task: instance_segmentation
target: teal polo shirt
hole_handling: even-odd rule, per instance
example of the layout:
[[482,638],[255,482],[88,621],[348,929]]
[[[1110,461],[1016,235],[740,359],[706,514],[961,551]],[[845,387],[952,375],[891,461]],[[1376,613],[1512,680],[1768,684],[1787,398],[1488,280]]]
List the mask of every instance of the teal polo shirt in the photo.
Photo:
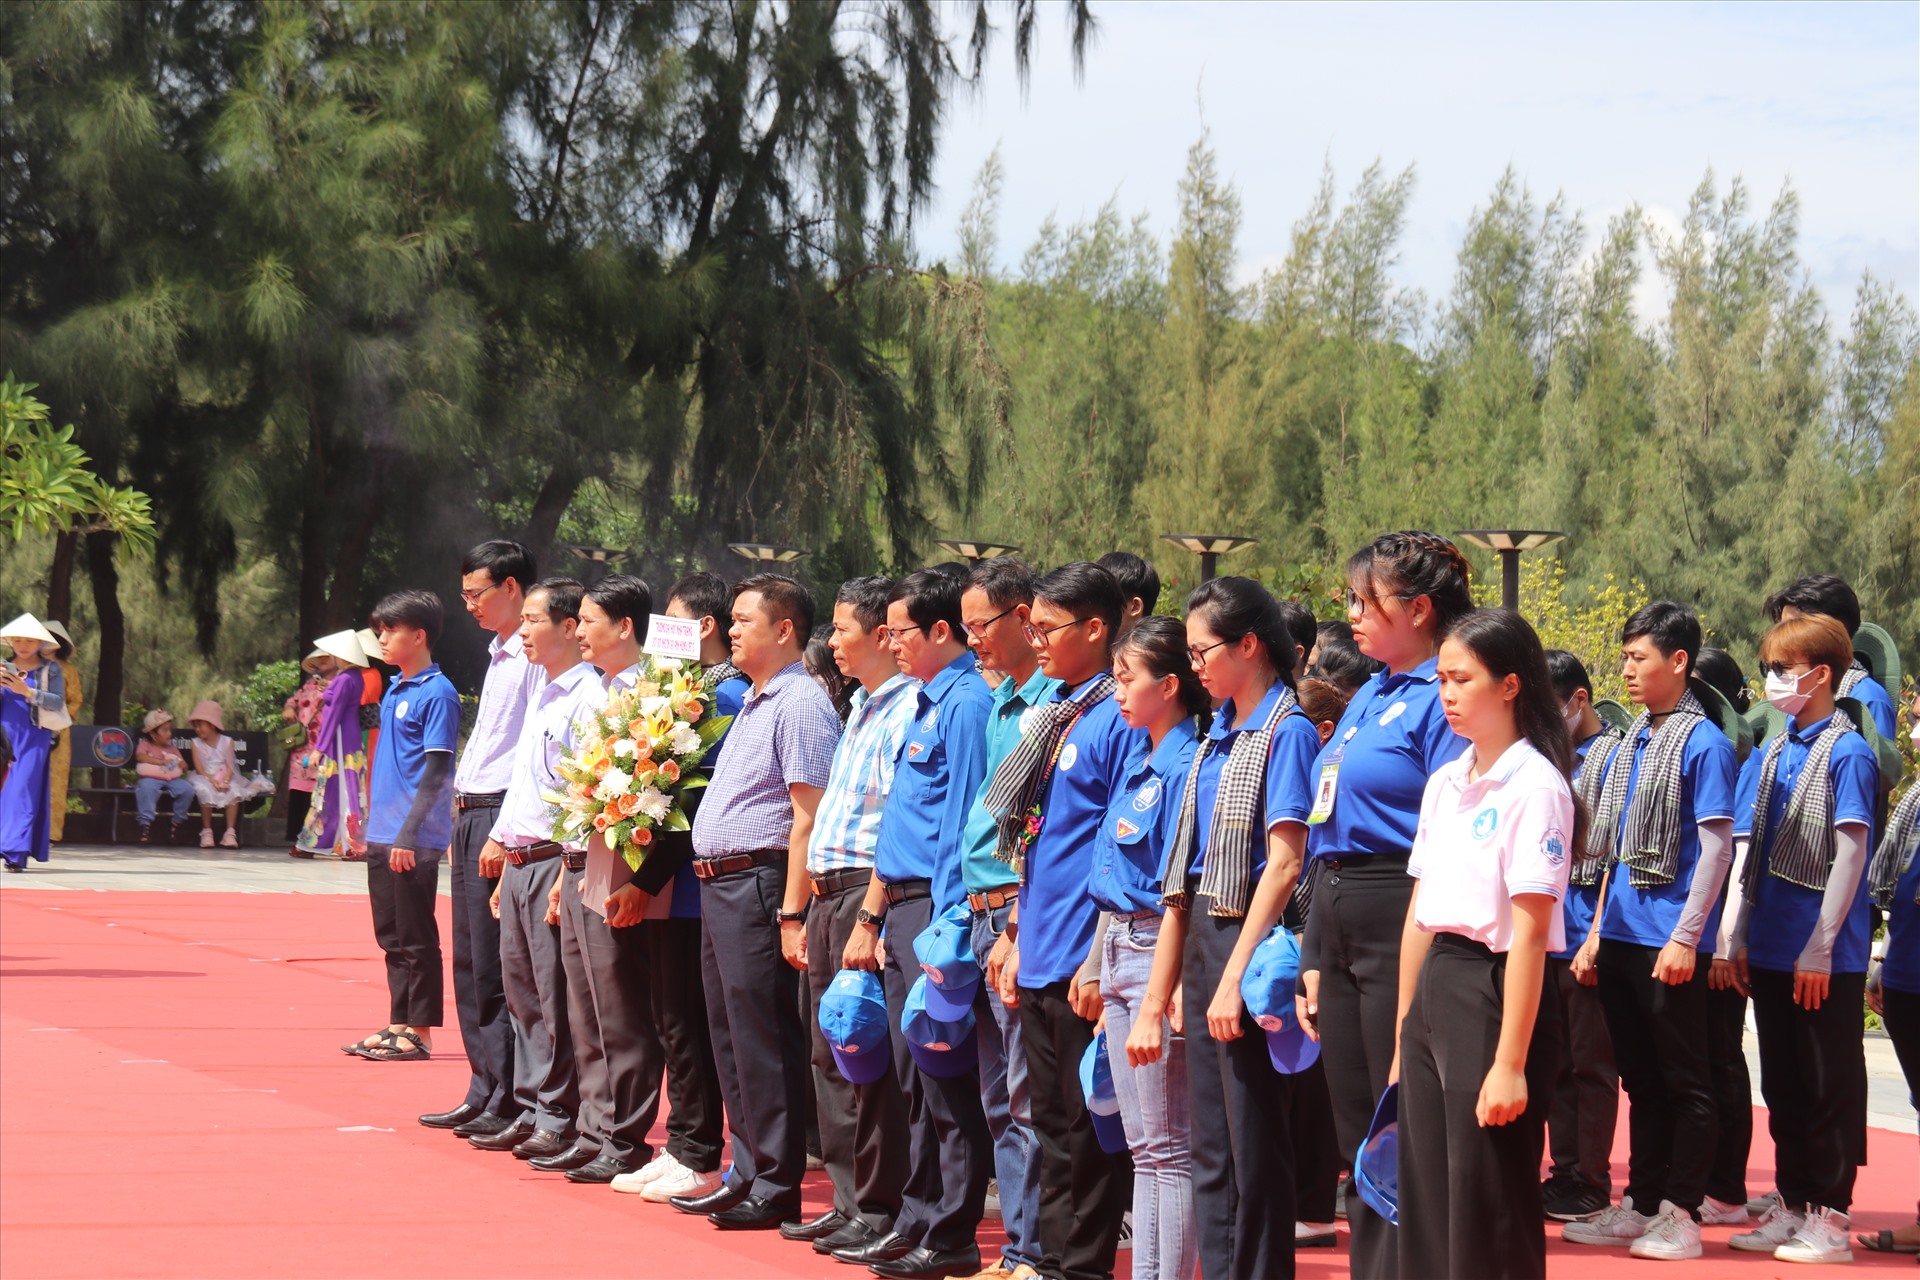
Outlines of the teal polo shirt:
[[977,893],[1014,884],[1016,877],[1011,866],[993,856],[998,842],[994,820],[982,804],[997,770],[1021,739],[1026,715],[1032,708],[1052,700],[1061,684],[1037,668],[1019,687],[1009,678],[994,688],[986,722],[986,754],[984,778],[967,813],[961,849],[961,875],[966,892]]

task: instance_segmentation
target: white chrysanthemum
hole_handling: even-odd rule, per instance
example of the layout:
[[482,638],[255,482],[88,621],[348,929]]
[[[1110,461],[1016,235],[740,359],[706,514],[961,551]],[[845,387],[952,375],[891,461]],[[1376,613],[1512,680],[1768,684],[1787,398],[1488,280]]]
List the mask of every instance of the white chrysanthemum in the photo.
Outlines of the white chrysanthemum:
[[671,808],[671,802],[667,796],[655,787],[646,785],[638,795],[638,810],[656,822],[664,820]]
[[619,757],[633,757],[636,752],[636,743],[630,738],[621,738],[614,742],[611,749],[614,756]]
[[603,800],[613,799],[628,793],[633,780],[631,775],[616,768],[610,768],[602,778],[595,792],[596,797]]
[[701,745],[701,738],[694,728],[685,724],[679,724],[673,731],[670,741],[670,749],[675,756],[687,755],[699,749]]

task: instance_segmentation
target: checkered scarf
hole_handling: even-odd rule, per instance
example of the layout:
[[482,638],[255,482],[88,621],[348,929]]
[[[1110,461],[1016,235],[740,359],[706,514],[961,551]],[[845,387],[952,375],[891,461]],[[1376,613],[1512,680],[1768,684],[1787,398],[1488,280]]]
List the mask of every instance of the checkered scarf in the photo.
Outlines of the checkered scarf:
[[[1906,873],[1920,847],[1920,782],[1911,786],[1889,816],[1885,832],[1869,869],[1869,884],[1874,901],[1884,911],[1890,909],[1899,879]],[[1920,906],[1920,889],[1916,889],[1915,902]]]
[[1652,724],[1652,715],[1644,709],[1626,732],[1626,750],[1616,751],[1608,768],[1599,807],[1594,814],[1594,831],[1611,835],[1625,810],[1625,826],[1619,845],[1619,860],[1627,866],[1632,886],[1647,887],[1672,883],[1678,873],[1682,775],[1685,745],[1692,732],[1708,720],[1705,709],[1690,689],[1652,734],[1642,758],[1637,786],[1628,797],[1633,755],[1632,747],[1641,731]]
[[1857,729],[1845,712],[1837,710],[1810,749],[1784,811],[1780,828],[1773,836],[1771,850],[1767,850],[1768,823],[1779,764],[1790,734],[1777,733],[1767,747],[1760,768],[1742,887],[1750,900],[1757,889],[1763,860],[1769,874],[1793,884],[1824,892],[1835,851],[1832,817],[1834,797],[1830,766],[1833,749],[1842,736]]
[[[1244,916],[1249,893],[1252,841],[1263,824],[1259,822],[1274,733],[1284,717],[1299,708],[1293,691],[1284,687],[1270,714],[1260,726],[1238,734],[1222,769],[1206,843],[1206,862],[1197,891],[1211,899],[1210,915],[1235,918]],[[1208,757],[1217,741],[1210,737],[1201,744],[1190,769],[1179,818],[1163,878],[1163,902],[1185,907],[1190,901],[1191,866],[1197,845],[1197,788],[1202,762]]]
[[1871,674],[1865,665],[1856,657],[1842,675],[1835,696],[1843,697],[1850,696],[1857,685]]
[[[1590,746],[1578,775],[1575,791],[1579,803],[1588,814],[1598,813],[1611,767],[1626,738],[1618,728],[1606,725]],[[1570,883],[1579,886],[1592,886],[1599,883],[1605,867],[1613,854],[1616,833],[1613,826],[1602,827],[1597,820],[1589,825],[1581,855],[1570,870]]]
[[1042,805],[1046,789],[1065,736],[1075,721],[1089,709],[1111,696],[1116,682],[1110,673],[1102,673],[1068,698],[1040,706],[1019,743],[997,768],[982,804],[994,819],[998,836],[994,857],[1018,869],[1024,882],[1024,853],[1037,835],[1044,820]]
[[703,669],[701,680],[702,691],[711,692],[720,684],[737,677],[743,677],[743,673],[730,660],[724,660]]

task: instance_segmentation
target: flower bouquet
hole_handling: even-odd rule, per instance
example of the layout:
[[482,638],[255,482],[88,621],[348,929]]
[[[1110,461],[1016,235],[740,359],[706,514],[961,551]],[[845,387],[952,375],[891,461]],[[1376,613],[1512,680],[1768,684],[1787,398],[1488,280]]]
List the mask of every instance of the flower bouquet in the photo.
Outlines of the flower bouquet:
[[714,743],[724,735],[732,717],[713,716],[714,696],[703,685],[699,666],[672,659],[649,658],[632,689],[613,691],[607,703],[597,711],[582,715],[575,723],[576,747],[556,767],[564,788],[542,796],[554,808],[552,839],[579,846],[597,833],[637,871],[660,831],[686,831],[691,826],[682,801],[685,795],[708,781],[694,770]]

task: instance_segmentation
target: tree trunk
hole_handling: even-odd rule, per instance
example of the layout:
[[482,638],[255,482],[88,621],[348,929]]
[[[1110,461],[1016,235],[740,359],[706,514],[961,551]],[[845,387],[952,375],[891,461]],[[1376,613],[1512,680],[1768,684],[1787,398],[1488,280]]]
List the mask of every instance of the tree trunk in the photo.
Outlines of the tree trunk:
[[379,507],[379,493],[370,491],[364,494],[352,525],[347,532],[337,556],[337,567],[327,599],[325,611],[325,630],[302,636],[301,643],[306,644],[321,634],[344,628],[355,629],[366,625],[366,618],[359,616],[358,607],[364,576],[364,568]]
[[532,507],[527,529],[526,542],[535,564],[543,572],[551,572],[557,527],[581,482],[577,469],[561,464],[550,471],[537,494]]
[[118,574],[115,559],[119,535],[103,531],[87,534],[87,562],[93,593],[100,647],[98,664],[93,683],[92,723],[118,725],[121,720],[126,636],[124,615],[118,596]]
[[79,535],[71,532],[63,532],[57,535],[49,576],[46,617],[72,625],[72,577]]
[[308,381],[309,409],[309,432],[306,485],[304,489],[299,534],[298,610],[301,643],[307,643],[333,629],[326,626],[330,556],[326,546],[329,461],[326,423],[320,410],[309,370]]

